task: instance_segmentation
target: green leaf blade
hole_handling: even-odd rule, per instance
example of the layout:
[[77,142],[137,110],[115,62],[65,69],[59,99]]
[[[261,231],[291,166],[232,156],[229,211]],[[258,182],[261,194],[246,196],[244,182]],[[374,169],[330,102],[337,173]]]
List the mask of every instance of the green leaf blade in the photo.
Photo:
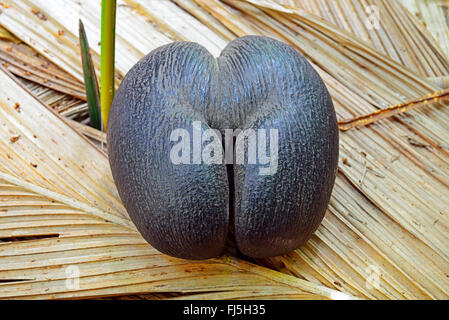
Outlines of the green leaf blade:
[[100,96],[98,84],[94,66],[91,58],[89,46],[84,26],[81,20],[79,22],[79,35],[83,68],[85,87],[88,106],[88,110],[92,125],[95,129],[102,130],[102,124],[100,102]]

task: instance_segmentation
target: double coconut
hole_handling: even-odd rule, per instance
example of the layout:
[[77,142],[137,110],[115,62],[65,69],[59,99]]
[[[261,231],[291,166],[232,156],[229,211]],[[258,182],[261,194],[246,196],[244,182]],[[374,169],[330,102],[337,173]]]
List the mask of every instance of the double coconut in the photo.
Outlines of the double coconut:
[[[111,110],[107,132],[109,158],[112,172],[120,197],[132,220],[146,241],[163,253],[184,259],[204,259],[219,256],[224,249],[227,237],[231,234],[239,251],[248,257],[261,258],[280,255],[296,249],[311,237],[323,219],[335,180],[338,157],[338,128],[332,100],[320,76],[299,52],[287,44],[266,37],[248,36],[233,40],[216,59],[203,46],[188,42],[176,42],[157,48],[137,63],[128,73],[118,89]],[[214,142],[224,146],[221,152],[214,149],[209,162],[198,156],[212,150],[204,147]],[[227,130],[254,133],[245,135],[247,139],[225,139]],[[266,167],[258,162],[270,152],[275,164],[270,170],[260,171]],[[226,159],[229,150],[239,141],[245,141],[232,157],[233,164],[218,158]],[[256,147],[250,147],[254,137],[276,145],[258,152],[262,145],[259,140]],[[249,159],[252,155],[255,163],[234,162],[241,152]],[[209,137],[208,141],[200,140],[200,149],[191,144],[195,137]],[[188,132],[178,138],[173,139],[173,132]]]

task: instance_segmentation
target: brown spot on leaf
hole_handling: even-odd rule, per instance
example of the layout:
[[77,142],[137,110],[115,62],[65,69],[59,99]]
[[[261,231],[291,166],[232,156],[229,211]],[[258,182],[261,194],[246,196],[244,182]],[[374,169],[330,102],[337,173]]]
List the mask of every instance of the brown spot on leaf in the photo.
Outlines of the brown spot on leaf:
[[339,287],[342,287],[341,283],[337,281],[332,282],[335,283],[333,284]]
[[425,144],[418,141],[412,138],[408,138],[408,141],[412,146],[420,148],[424,148],[426,149],[430,148],[430,145]]
[[44,14],[43,15],[39,9],[33,9],[31,10],[33,14],[34,14],[40,19],[44,21],[48,20],[47,19],[47,18]]
[[14,136],[10,138],[10,142],[13,143],[17,142],[20,138],[22,136],[18,135],[15,135],[17,136]]

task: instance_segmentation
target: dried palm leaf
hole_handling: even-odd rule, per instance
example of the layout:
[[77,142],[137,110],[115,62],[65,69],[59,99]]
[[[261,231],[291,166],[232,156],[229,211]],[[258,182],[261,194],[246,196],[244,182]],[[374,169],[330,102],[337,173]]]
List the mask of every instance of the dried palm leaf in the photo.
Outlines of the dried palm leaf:
[[428,80],[436,84],[437,86],[442,88],[445,89],[449,88],[449,76],[445,76],[441,77],[434,77],[428,78]]
[[[437,104],[356,130],[351,130],[341,135],[339,172],[328,212],[316,235],[304,246],[288,255],[258,262],[319,286],[323,285],[360,298],[401,299],[424,298],[449,299],[449,280],[447,267],[449,260],[449,214],[447,210],[449,203],[449,134],[447,127],[449,112],[445,105]],[[175,39],[198,41],[214,52],[224,47],[223,33],[210,38],[200,31],[206,29],[204,10],[212,15],[211,23],[219,22],[235,35],[264,34],[287,41],[308,57],[325,81],[333,98],[339,118],[344,119],[376,111],[439,90],[437,86],[348,32],[314,15],[298,9],[280,6],[271,1],[211,1],[195,0],[196,7],[187,11],[195,15],[180,21],[187,14],[183,9],[167,1],[127,1],[128,5],[118,6],[118,17],[133,14],[133,19],[119,19],[117,48],[129,48],[129,52],[118,50],[117,67],[121,75],[147,51],[159,45],[140,38],[148,31],[158,36],[165,32],[167,41]],[[64,0],[64,7],[78,13],[69,18],[53,1],[25,1],[18,5],[14,4],[0,16],[0,23],[34,47],[49,50],[54,62],[75,74],[80,70],[79,65],[69,63],[75,53],[71,21],[81,17],[86,25],[99,26],[98,16],[86,14],[84,8],[99,9],[98,2]],[[40,29],[41,34],[17,23],[20,14],[27,16],[31,4],[53,18],[46,21],[46,29]],[[55,40],[50,31],[61,27],[70,40],[64,44]],[[434,50],[433,44],[425,43],[417,54],[420,59],[426,59],[425,54]],[[127,30],[143,30],[141,34],[133,34]],[[233,297],[222,292],[214,297]],[[400,12],[398,16],[406,16],[408,12]],[[170,286],[160,292],[172,291]],[[285,297],[281,291],[277,297]]]
[[1,40],[5,40],[9,42],[12,42],[16,44],[21,43],[21,40],[16,37],[7,30],[4,28],[0,26],[0,38]]
[[436,40],[447,57],[449,57],[449,21],[448,17],[449,11],[449,0],[400,0],[400,2],[410,10],[417,18],[423,22],[428,30]]
[[69,123],[76,129],[84,135],[92,140],[96,145],[98,147],[104,152],[107,152],[106,135],[107,134],[102,131],[96,129],[73,120],[70,120]]
[[352,119],[340,121],[338,123],[340,131],[346,131],[358,127],[366,126],[378,121],[403,113],[408,112],[419,107],[426,106],[430,104],[440,102],[449,98],[449,90],[445,90],[436,92],[432,94],[400,104],[376,111],[367,115],[359,116]]
[[86,101],[86,98],[82,84],[40,55],[27,45],[23,43],[15,44],[9,41],[0,40],[0,63],[12,73],[18,76],[29,80],[44,86]]
[[[103,151],[106,152],[106,136],[104,132],[95,129],[82,123],[90,122],[87,112],[87,107],[85,102],[72,97],[41,86],[32,82],[21,79],[17,79],[26,90],[44,105],[53,109],[61,115],[67,117],[70,124],[93,142],[98,147]],[[72,114],[77,115],[74,117],[77,121],[71,119]],[[85,117],[80,119],[83,114]],[[78,109],[79,113],[75,113]]]
[[431,77],[447,75],[449,71],[449,64],[447,58],[430,34],[408,11],[404,9],[399,1],[371,0],[289,0],[275,0],[279,3],[291,8],[297,8],[316,15],[344,30],[348,31],[370,44],[380,52],[387,55],[395,61],[400,63],[413,71],[425,76]]

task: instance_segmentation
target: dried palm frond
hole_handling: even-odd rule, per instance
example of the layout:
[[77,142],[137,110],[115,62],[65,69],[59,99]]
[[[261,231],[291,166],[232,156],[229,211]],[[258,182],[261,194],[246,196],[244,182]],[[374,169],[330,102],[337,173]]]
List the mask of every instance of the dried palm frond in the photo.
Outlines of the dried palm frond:
[[381,53],[388,55],[391,59],[402,64],[411,70],[425,76],[431,77],[447,75],[449,70],[447,58],[426,29],[401,5],[400,1],[370,0],[363,1],[357,0],[275,0],[279,3],[291,8],[297,8],[314,14],[320,17],[344,30],[351,32],[359,38],[369,43]]
[[33,82],[18,78],[19,83],[33,96],[43,104],[59,113],[62,116],[66,117],[70,124],[87,137],[98,147],[103,151],[106,151],[106,136],[104,132],[95,129],[85,124],[90,122],[88,115],[86,102],[77,99],[71,96],[63,94],[48,88],[43,87]]
[[0,39],[5,41],[11,42],[15,44],[17,44],[21,43],[21,40],[16,37],[12,34],[6,29],[5,28],[0,26]]
[[352,119],[340,121],[338,123],[340,131],[346,131],[352,129],[356,127],[366,126],[378,121],[400,114],[410,111],[419,107],[426,106],[434,103],[441,102],[449,98],[449,91],[448,89],[440,91],[403,103],[379,110],[369,114],[356,117]]
[[86,98],[82,84],[71,76],[44,58],[27,45],[23,43],[18,44],[8,41],[0,40],[0,63],[13,74],[46,87],[72,96],[82,100],[86,100]]
[[426,28],[436,40],[447,57],[449,57],[449,21],[448,17],[449,11],[449,0],[399,0],[406,7],[420,20],[425,24]]
[[[270,275],[315,284],[314,291],[298,286],[300,292],[286,292],[282,284],[270,285],[274,278],[267,277],[262,281],[246,269],[247,264],[239,261],[237,267],[251,284],[222,276],[222,272],[233,275],[235,269],[207,262],[205,270],[196,272],[191,281],[179,281],[178,262],[162,255],[157,256],[161,263],[157,264],[148,256],[117,261],[113,268],[128,268],[128,264],[148,263],[148,273],[159,277],[159,281],[176,281],[161,287],[154,285],[130,285],[126,293],[183,291],[191,292],[217,289],[222,292],[193,297],[223,298],[256,297],[248,291],[255,291],[258,296],[308,298],[302,295],[304,291],[329,297],[332,293],[320,291],[325,286],[351,296],[382,299],[449,299],[449,280],[447,266],[449,262],[449,211],[449,129],[449,109],[446,104],[434,104],[368,126],[341,134],[339,171],[327,215],[314,237],[298,250],[281,257],[261,260],[257,263],[282,271]],[[392,50],[379,51],[373,39],[359,39],[353,31],[340,27],[298,7],[281,5],[270,0],[224,1],[119,1],[117,9],[117,67],[119,75],[123,75],[139,58],[152,49],[171,40],[191,40],[201,43],[216,55],[233,36],[261,34],[284,40],[296,48],[308,58],[327,84],[340,119],[347,119],[376,111],[437,91],[441,89],[426,78],[447,68],[446,61],[432,41],[424,41],[422,27],[414,20],[403,25],[408,27],[388,40],[392,49],[404,47],[404,39],[419,38],[408,50],[417,44],[420,50],[399,54],[400,57],[414,57],[416,63],[409,65],[406,61],[392,55]],[[47,57],[76,77],[81,72],[76,47],[76,21],[81,17],[91,29],[99,28],[99,17],[85,12],[99,12],[99,1],[55,1],[31,0],[13,4],[0,15],[0,24],[41,52],[48,50]],[[65,191],[76,190],[72,185],[78,180],[84,182],[81,187],[82,197],[76,192],[69,196],[90,206],[84,212],[96,209],[126,220],[126,215],[117,198],[111,181],[94,177],[92,182],[70,172],[70,179],[48,185],[72,186]],[[21,15],[31,20],[36,18],[28,13],[37,6],[42,13],[53,18],[45,21],[45,29],[36,21],[25,27],[19,23]],[[397,10],[395,17],[408,17],[409,13],[397,3],[388,4],[384,1],[379,5]],[[101,282],[117,280],[93,265],[88,272],[99,272],[95,279]],[[8,166],[24,171],[23,176],[37,178],[26,164],[30,161],[13,166],[7,161]],[[89,296],[88,292],[71,292],[60,287],[58,297]],[[110,288],[98,291],[96,295],[122,294],[122,281],[118,289]],[[67,139],[59,142],[58,152],[75,152],[68,148],[71,142]],[[89,175],[107,171],[106,163],[101,160],[100,169],[82,171]],[[41,174],[49,181],[66,176],[62,171],[55,175],[46,172]],[[218,270],[220,280],[200,279]],[[61,281],[61,274],[51,273],[47,282]],[[60,41],[52,33],[59,29],[64,30],[64,41]],[[136,272],[125,279],[131,282],[145,273]],[[43,284],[32,288],[43,297],[53,297],[42,293]],[[86,153],[82,158],[99,161],[98,155]],[[98,183],[116,196],[105,196]],[[21,139],[4,148],[10,152]],[[38,245],[30,244],[29,250],[40,250]],[[251,271],[268,269],[251,265]],[[78,162],[71,169],[78,173],[80,166]],[[40,269],[35,269],[35,276],[41,276]],[[25,277],[24,272],[10,275]],[[0,173],[12,169],[0,167]],[[5,134],[5,142],[12,136]],[[56,121],[51,126],[61,127]],[[34,151],[33,143],[27,146]],[[66,245],[74,245],[67,239]]]

